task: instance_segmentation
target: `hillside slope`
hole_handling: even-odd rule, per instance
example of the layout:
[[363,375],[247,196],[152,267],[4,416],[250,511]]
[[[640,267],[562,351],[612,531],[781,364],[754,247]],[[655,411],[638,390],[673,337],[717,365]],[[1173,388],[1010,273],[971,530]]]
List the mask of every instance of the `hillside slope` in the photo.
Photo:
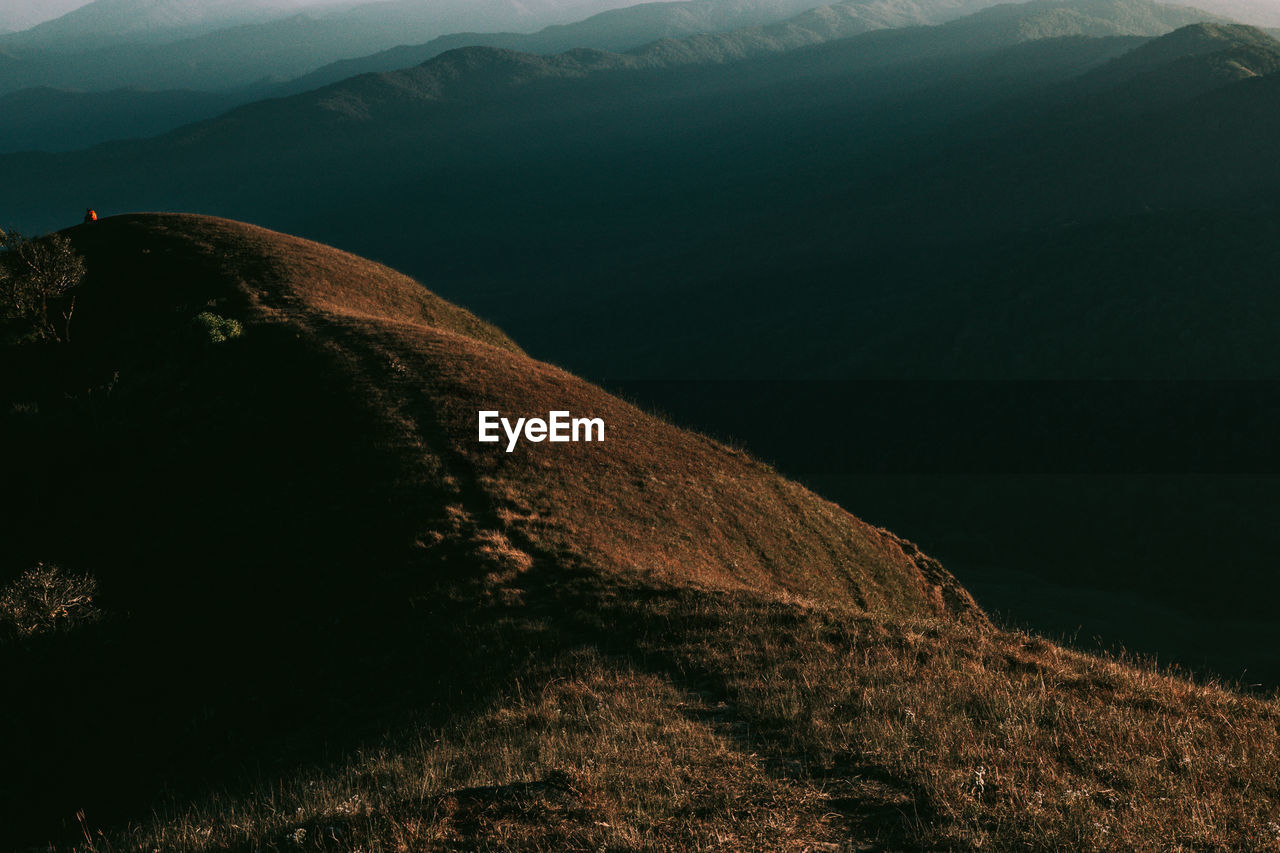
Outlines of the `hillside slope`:
[[[71,233],[90,261],[92,273],[84,324],[134,269],[129,261],[141,254],[214,253],[225,275],[242,276],[235,287],[249,309],[239,319],[250,337],[258,324],[284,325],[332,353],[340,379],[389,430],[407,429],[405,451],[430,453],[454,483],[478,542],[499,535],[516,536],[536,552],[563,554],[606,571],[637,572],[671,582],[787,593],[888,612],[964,615],[974,609],[961,589],[894,536],[868,526],[780,478],[750,458],[662,423],[564,372],[527,358],[500,332],[388,270],[305,241],[219,220],[174,216],[113,218]],[[610,433],[605,447],[521,446],[511,453],[475,442],[477,413],[482,408],[532,417],[558,408],[606,420]],[[445,532],[458,533],[456,511]],[[416,422],[427,411],[434,422]]]
[[[1171,835],[1204,850],[1267,845],[1278,789],[1275,704],[1060,648],[1040,639],[994,630],[951,575],[904,540],[858,521],[738,452],[672,427],[556,368],[530,359],[501,332],[389,269],[317,244],[221,219],[135,214],[68,231],[89,265],[71,346],[4,349],[3,426],[14,447],[1,517],[0,652],[8,694],[0,722],[25,737],[4,741],[6,840],[71,850],[364,850],[998,849],[1155,849]],[[95,579],[98,619],[15,636],[8,620],[16,576],[37,561]],[[511,453],[475,441],[477,408],[529,415],[560,407],[607,421],[604,444],[526,445]]]
[[[175,791],[243,773],[245,760],[265,749],[274,761],[310,763],[325,744],[341,748],[401,715],[448,699],[459,681],[502,665],[450,650],[473,641],[481,602],[516,604],[584,576],[598,583],[729,590],[826,602],[860,612],[984,621],[972,600],[946,571],[895,535],[863,523],[744,455],[668,425],[554,367],[531,360],[500,332],[386,268],[316,244],[225,221],[186,216],[127,216],[68,232],[90,266],[77,311],[74,349],[5,349],[4,422],[7,441],[30,451],[8,467],[0,536],[6,544],[0,587],[41,562],[94,576],[107,619],[72,636],[0,645],[12,696],[4,721],[33,735],[6,747],[5,764],[25,781],[7,796],[10,823],[66,819],[87,800],[105,816],[128,816],[161,785]],[[603,444],[524,444],[512,452],[475,441],[480,408],[529,417],[563,409],[607,423]],[[67,690],[89,690],[104,707],[87,730]],[[482,696],[502,681],[487,677],[467,693]],[[318,706],[306,686],[318,678],[327,685]],[[83,673],[73,687],[59,675],[68,666]],[[84,772],[64,773],[77,754],[85,757]],[[390,677],[410,659],[419,663],[410,675]]]

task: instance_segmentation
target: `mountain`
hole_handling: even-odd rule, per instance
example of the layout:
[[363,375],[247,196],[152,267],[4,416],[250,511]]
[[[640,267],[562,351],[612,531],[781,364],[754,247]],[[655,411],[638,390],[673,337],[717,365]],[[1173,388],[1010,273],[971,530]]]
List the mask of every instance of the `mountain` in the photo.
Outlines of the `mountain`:
[[[1268,210],[1278,177],[1257,146],[1269,124],[1277,77],[1272,76],[1280,59],[1280,42],[1253,27],[1192,26],[1098,70],[1059,92],[1060,100],[1010,103],[999,116],[987,115],[978,120],[988,127],[994,120],[1002,129],[1000,138],[977,140],[966,130],[956,134],[957,146],[947,155],[967,164],[965,168],[940,167],[957,179],[943,178],[935,165],[921,170],[913,188],[898,187],[902,196],[916,192],[918,199],[941,192],[960,201],[944,218],[915,225],[958,233],[957,222],[984,223],[983,227],[1012,228],[1029,220],[1061,224],[1156,211],[1246,208],[1253,211]],[[999,178],[977,162],[998,163]],[[1038,191],[1032,196],[1018,190],[1033,181]]]
[[445,36],[423,45],[401,46],[366,57],[333,63],[281,86],[280,94],[293,94],[324,86],[365,73],[392,71],[418,65],[450,50],[476,45],[537,54],[553,54],[586,47],[609,51],[627,51],[651,42],[765,26],[799,14],[796,26],[813,31],[815,23],[828,22],[840,36],[875,29],[934,24],[967,14],[991,4],[985,0],[934,0],[930,2],[848,2],[803,15],[818,4],[804,0],[785,2],[774,0],[739,0],[729,3],[718,0],[693,0],[689,2],[650,3],[607,12],[575,24],[552,26],[534,34],[494,33],[464,33]]
[[[5,348],[3,429],[26,450],[6,470],[0,650],[7,695],[0,719],[25,735],[4,743],[6,835],[15,848],[85,838],[118,849],[248,849],[313,842],[359,848],[675,849],[702,837],[760,849],[937,848],[960,841],[987,849],[1141,849],[1171,833],[1203,848],[1242,849],[1267,830],[1276,790],[1276,703],[992,627],[945,570],[901,538],[861,522],[731,448],[676,428],[524,353],[506,334],[387,268],[315,243],[201,215],[129,215],[66,232],[89,266],[69,346]],[[8,619],[15,584],[67,575],[21,573],[34,560],[91,578],[96,618],[17,638]],[[560,406],[606,420],[601,444],[525,444],[511,453],[476,441],[477,409],[534,415]],[[1079,798],[1078,789],[1105,783],[1126,796]],[[1232,822],[1200,821],[1192,806],[1239,816]]]
[[[318,9],[260,24],[236,27],[164,44],[84,45],[77,38],[33,45],[26,33],[0,39],[0,92],[42,87],[92,91],[125,87],[230,91],[242,89],[241,99],[278,93],[270,84],[317,72],[317,76],[288,86],[284,92],[296,92],[368,71],[406,67],[453,48],[480,44],[541,53],[584,47],[625,50],[658,39],[772,23],[818,5],[817,0],[696,0],[690,3],[648,3],[633,7],[620,0],[583,4],[531,6],[492,0],[486,4],[429,5],[400,0],[327,13]],[[845,4],[845,16],[863,20],[862,29],[938,22],[990,4],[987,0],[856,0]],[[532,35],[468,30],[532,29],[552,21],[556,24]],[[591,14],[591,18],[572,25],[561,20]]]
[[[1145,849],[1172,835],[1203,848],[1244,849],[1269,830],[1276,789],[1276,702],[994,628],[944,568],[899,537],[861,522],[740,452],[672,426],[561,370],[529,358],[506,334],[390,269],[321,245],[221,219],[133,214],[66,231],[88,266],[70,344],[4,348],[3,427],[25,452],[9,459],[0,524],[7,545],[0,582],[0,652],[7,692],[0,719],[25,736],[6,740],[3,815],[11,847],[78,843],[117,849],[253,849],[267,846],[432,849],[680,849],[694,839],[760,850],[866,848]],[[607,422],[602,444],[522,444],[512,452],[476,441],[478,409],[533,415],[563,406]],[[12,613],[44,601],[52,628],[15,635]],[[92,591],[93,618],[61,599],[62,581]],[[1103,783],[1120,796],[1079,797]],[[1236,819],[1203,821],[1192,806]]]
[[602,50],[623,51],[666,37],[681,37],[704,31],[720,31],[771,22],[794,15],[817,4],[762,2],[722,2],[694,0],[690,2],[646,3],[602,13],[578,23],[548,27],[536,33],[457,33],[444,36],[422,45],[403,45],[368,56],[335,62],[287,83],[288,93],[302,92],[366,73],[397,70],[421,64],[440,54],[463,47],[484,46],[538,54],[553,54],[584,47]]
[[[738,28],[781,19],[814,4],[809,0],[700,0],[688,3],[652,3],[599,14],[575,24],[553,26],[533,34],[505,33],[468,33],[444,36],[425,45],[394,48],[368,57],[339,61],[281,85],[248,87],[216,97],[202,93],[184,97],[178,91],[144,92],[126,96],[124,89],[101,93],[68,91],[43,87],[12,93],[12,99],[22,110],[0,112],[0,152],[28,150],[57,151],[81,148],[113,139],[155,135],[192,121],[215,116],[226,109],[261,97],[300,93],[365,72],[397,69],[420,63],[447,50],[468,45],[488,45],[539,53],[552,53],[577,48],[628,49],[674,35]],[[898,21],[925,22],[925,17],[904,6],[893,15],[882,13],[872,20],[883,26]],[[73,100],[84,119],[70,124],[58,119]],[[962,7],[940,1],[930,8],[933,16]],[[138,82],[149,77],[148,72],[142,71],[127,78]]]
[[[341,241],[424,274],[431,270],[453,294],[524,329],[536,346],[552,346],[577,322],[559,301],[563,295],[576,313],[592,305],[595,278],[618,267],[653,270],[618,282],[615,298],[639,317],[657,282],[721,279],[722,257],[746,258],[735,245],[749,232],[753,266],[785,258],[804,266],[916,240],[988,240],[1056,210],[1057,221],[1112,216],[1118,203],[1141,211],[1142,194],[1100,201],[1132,188],[1151,152],[1128,141],[1166,126],[1141,112],[1148,98],[1125,96],[1136,78],[1106,66],[1142,44],[1143,36],[1070,36],[1071,26],[1098,29],[1102,9],[1112,10],[1111,31],[1134,32],[1134,21],[1167,33],[1196,12],[1144,3],[1085,3],[1064,19],[1060,2],[994,9],[938,27],[881,31],[823,44],[824,38],[863,26],[858,7],[835,7],[774,26],[656,43],[622,54],[583,50],[550,57],[479,48],[453,51],[407,71],[358,77],[302,95],[254,104],[161,138],[64,155],[7,156],[0,201],[34,219],[26,227],[38,231],[87,206],[159,209],[195,205]],[[584,328],[605,330],[597,341],[579,333],[573,363],[597,375],[669,375],[672,350],[644,342],[644,323],[627,330],[601,318]],[[556,287],[557,299],[518,308],[504,280],[517,274]],[[1261,150],[1223,168],[1251,174],[1255,188],[1273,164]],[[1223,121],[1255,122],[1266,98],[1258,87],[1222,81],[1258,103]],[[1125,161],[1108,156],[1109,177],[1094,195],[1074,191],[1097,180],[1094,152],[1127,152]],[[1194,51],[1198,61],[1219,62],[1184,33],[1170,40],[1171,57]],[[698,353],[711,375],[720,369],[723,349],[710,340]],[[797,363],[777,351],[757,362],[784,375]],[[1069,158],[1056,169],[1070,181],[1034,174],[1048,157]],[[1209,168],[1202,161],[1166,191],[1192,192],[1191,177]],[[1053,39],[1026,40],[1026,31],[1044,32],[1048,21],[1064,21]],[[701,280],[699,304],[714,305],[723,293]],[[1021,188],[1047,180],[1059,195],[1055,201]],[[631,214],[612,216],[607,199],[622,192]],[[1175,97],[1187,82],[1176,61],[1168,65]],[[1249,36],[1239,49],[1266,50],[1253,31],[1221,30]],[[1164,122],[1183,124],[1186,106],[1169,105]],[[1096,116],[1100,88],[1110,90],[1108,111]],[[412,244],[380,236],[400,233],[419,235]],[[608,342],[621,333],[630,343],[620,351]],[[748,335],[756,321],[724,329]],[[497,231],[491,204],[504,199]],[[1200,148],[1185,148],[1188,161],[1203,157]],[[1144,93],[1159,79],[1142,74]]]
[[1096,72],[1097,76],[1107,78],[1108,84],[1113,86],[1128,82],[1137,75],[1147,73],[1171,73],[1170,69],[1184,64],[1202,66],[1208,59],[1214,68],[1225,71],[1230,66],[1234,71],[1223,82],[1267,75],[1276,71],[1275,59],[1280,42],[1259,29],[1251,26],[1202,23],[1185,27],[1139,48]]
[[[502,279],[517,270],[573,295],[574,312],[591,305],[592,281],[618,264],[672,265],[678,280],[688,280],[740,240],[745,227],[762,257],[829,257],[834,246],[848,257],[921,229],[988,234],[1030,214],[1012,212],[1045,202],[1019,193],[1042,157],[1058,152],[1081,163],[1061,165],[1062,174],[1090,169],[1089,152],[1109,147],[1076,145],[1081,124],[1125,141],[1136,115],[1121,108],[1090,124],[1091,104],[1080,99],[1104,77],[1083,77],[1141,44],[1141,37],[1085,38],[1069,35],[1071,26],[1097,28],[1103,8],[1113,10],[1112,30],[1133,31],[1131,20],[1167,32],[1197,13],[1153,4],[1093,2],[1064,19],[1062,3],[1039,3],[985,12],[938,27],[876,32],[820,45],[825,37],[863,26],[857,6],[809,13],[783,25],[655,43],[622,55],[586,50],[548,57],[477,48],[450,52],[411,70],[359,77],[295,97],[262,102],[152,141],[105,147],[78,154],[5,158],[4,205],[37,218],[26,226],[37,231],[86,206],[163,209],[198,204],[210,209],[348,242],[377,257],[388,250],[403,267],[434,273],[474,305],[524,327],[537,346],[554,346],[569,315],[555,299],[535,319],[528,306],[515,307]],[[638,339],[619,351],[608,337],[630,331],[590,322],[587,329],[610,329],[591,345],[582,334],[572,361],[598,375],[668,375],[667,351]],[[640,273],[616,297],[640,312],[654,285]],[[1110,214],[1112,207],[1075,193],[1073,216]],[[633,214],[621,219],[601,214],[623,185]],[[385,250],[378,235],[401,231],[428,241]],[[1026,40],[1052,20],[1067,20],[1056,39]],[[758,360],[785,375],[793,363],[779,353]],[[491,200],[499,196],[506,211],[495,233]],[[569,283],[561,268],[570,254],[581,285]],[[715,365],[720,347],[709,341],[699,355]],[[681,198],[681,207],[668,210],[672,188],[684,182]],[[794,220],[781,226],[771,209],[794,211]],[[251,180],[238,176],[243,163],[255,163]],[[722,140],[731,128],[739,142],[728,150]],[[625,235],[604,230],[639,221]],[[625,351],[632,367],[606,354]],[[804,169],[787,159],[804,150]],[[1260,152],[1255,176],[1270,168]],[[719,292],[703,280],[698,292]],[[284,203],[302,196],[315,204]]]
[[[175,0],[98,0],[94,4],[32,30],[0,37],[0,92],[43,86],[80,90],[106,90],[124,87],[225,91],[290,79],[339,59],[364,55],[406,43],[424,42],[447,33],[471,30],[534,30],[555,23],[564,23],[628,4],[627,0],[481,0],[454,0],[426,3],[415,0],[393,0],[341,7],[307,6],[295,14],[281,15],[280,8],[252,2],[225,4]],[[244,7],[274,19],[231,27],[227,15]],[[151,33],[150,42],[135,43],[139,33]],[[280,0],[290,7],[295,0]]]
[[[190,215],[112,217],[67,233],[88,264],[70,350],[5,347],[4,430],[30,452],[10,466],[3,498],[4,584],[37,562],[92,572],[108,617],[67,642],[12,643],[0,607],[0,644],[9,692],[3,718],[30,736],[6,746],[6,765],[25,781],[5,789],[6,833],[68,816],[87,801],[104,815],[143,804],[165,785],[203,787],[279,737],[287,741],[270,759],[317,758],[323,743],[351,742],[415,707],[448,700],[469,665],[457,644],[479,643],[500,613],[483,602],[553,606],[542,594],[559,588],[566,605],[589,587],[705,590],[846,608],[848,612],[982,624],[985,618],[953,577],[906,540],[862,522],[743,454],[664,422],[557,368],[530,359],[502,332],[387,268],[324,246],[235,223]],[[514,418],[560,410],[605,421],[604,443],[493,445],[476,442],[477,411],[491,408]],[[91,691],[103,705],[92,726],[58,732],[78,716],[52,668],[73,658],[83,667],[76,689]],[[325,699],[298,703],[316,677],[325,681]],[[60,769],[77,754],[86,766],[70,776]]]
[[[1063,16],[1063,3],[1045,2],[995,9],[938,27],[882,31],[842,40],[867,28],[865,8],[855,3],[817,10],[777,25],[656,42],[623,54],[583,50],[547,57],[476,48],[448,53],[416,68],[380,75],[365,75],[294,97],[265,101],[154,141],[60,157],[8,160],[7,171],[19,177],[7,189],[39,199],[27,211],[37,229],[56,223],[52,210],[81,208],[84,194],[117,199],[122,206],[165,208],[183,204],[172,189],[249,157],[277,164],[273,184],[296,172],[299,158],[329,160],[340,150],[344,184],[380,186],[379,171],[389,167],[386,157],[369,155],[383,145],[398,151],[396,183],[437,165],[412,161],[413,144],[396,141],[428,135],[440,158],[482,123],[543,121],[544,133],[560,134],[550,117],[571,115],[593,122],[606,115],[618,140],[662,132],[649,113],[633,117],[610,110],[612,103],[634,102],[646,108],[692,110],[767,127],[780,120],[799,121],[798,134],[811,127],[838,150],[927,125],[936,127],[1017,93],[1084,73],[1138,43],[1073,36],[1073,28],[1141,36],[1163,35],[1199,14],[1148,2],[1081,3],[1075,14]],[[870,109],[886,129],[869,136],[840,136],[822,110],[831,110],[845,129]],[[198,162],[198,171],[173,183],[152,179],[159,162],[187,171]],[[613,169],[614,150],[589,143],[588,158]],[[219,175],[210,179],[204,205],[230,184]],[[245,218],[261,218],[247,195],[236,202]],[[823,89],[821,83],[848,79],[857,74],[861,86]],[[1028,40],[1027,32],[1045,32],[1056,21],[1055,39]],[[910,111],[890,112],[876,105],[916,102]],[[656,150],[685,153],[674,140],[657,144]],[[838,193],[829,180],[819,180],[815,192]],[[653,93],[638,101],[640,74]],[[542,100],[545,121],[526,109]],[[712,95],[686,96],[695,82]],[[771,100],[752,95],[753,87],[767,87]],[[444,103],[465,107],[462,112],[441,113]],[[474,157],[472,147],[455,148],[464,160]],[[694,116],[688,126],[702,128],[707,121]],[[770,146],[773,136],[748,135]],[[761,111],[772,111],[776,118],[760,122]],[[724,106],[706,103],[712,97],[726,99]],[[862,182],[864,174],[853,170],[850,180]],[[729,167],[717,167],[712,174],[729,175]],[[496,156],[530,156],[513,150]],[[996,77],[993,62],[1006,70]],[[39,184],[39,194],[23,188]]]
[[1264,77],[1280,71],[1280,41],[1259,29],[1247,26],[1205,23],[1189,26],[1140,48],[1085,76],[1081,82],[1082,88],[1096,87],[1097,92],[1091,104],[1096,109],[1103,110],[1105,99],[1115,102],[1108,109],[1130,115],[1169,103],[1184,102],[1195,96],[1218,90],[1231,83]]
[[[6,112],[0,122],[0,152],[27,150],[58,151],[84,147],[108,140],[156,134],[259,97],[301,93],[363,73],[404,68],[462,46],[483,45],[543,55],[583,47],[627,50],[655,41],[644,63],[699,62],[719,52],[723,58],[738,58],[846,37],[866,31],[938,23],[989,5],[986,0],[935,0],[927,5],[911,2],[850,2],[801,14],[785,25],[754,27],[758,21],[774,21],[812,5],[810,0],[699,0],[687,3],[652,3],[599,14],[577,24],[552,26],[533,34],[505,33],[467,33],[444,36],[422,45],[398,47],[369,56],[332,63],[281,85],[254,85],[217,97],[197,93],[184,98],[177,90],[129,95],[114,89],[99,97],[84,91],[73,96],[65,87],[101,90],[110,80],[123,87],[182,86],[223,90],[229,79],[249,84],[255,63],[288,62],[278,49],[263,42],[264,31],[251,27],[155,48],[124,48],[97,56],[91,77],[78,74],[79,62],[58,60],[24,82],[52,78],[61,89],[42,84],[14,99],[24,110]],[[1061,4],[1051,4],[1035,14],[998,9],[970,24],[974,29],[966,36],[960,26],[944,34],[942,46],[928,45],[916,49],[953,51],[964,37],[974,51],[1008,42],[1065,34],[1116,35],[1153,32],[1201,14],[1145,11],[1141,14],[1117,14],[1117,4],[1099,6],[1085,14],[1064,14]],[[292,30],[284,36],[315,63],[324,52],[317,49],[320,23],[300,17],[273,25]],[[77,126],[57,119],[73,100],[86,119]],[[697,34],[714,34],[724,30],[736,31],[732,37],[721,35],[700,43]],[[31,64],[17,59],[10,64],[17,74]],[[245,39],[247,52],[227,43],[227,39]],[[683,36],[694,40],[677,46],[670,39]],[[87,14],[105,0],[77,12]],[[686,55],[660,56],[671,49]]]
[[1205,21],[1214,17],[1196,8],[1127,0],[1033,0],[1023,8],[1016,4],[999,5],[956,23],[951,29],[952,39],[971,39],[973,47],[982,47],[984,39],[995,38],[1002,42],[1017,42],[1078,36],[1099,37],[1134,35],[1162,35],[1172,29]]

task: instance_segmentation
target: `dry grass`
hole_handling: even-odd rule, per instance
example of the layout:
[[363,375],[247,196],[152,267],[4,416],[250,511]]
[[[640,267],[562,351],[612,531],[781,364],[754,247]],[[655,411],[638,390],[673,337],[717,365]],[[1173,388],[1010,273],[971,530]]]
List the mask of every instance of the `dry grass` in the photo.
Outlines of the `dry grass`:
[[717,679],[738,714],[750,720],[762,742],[822,777],[862,766],[899,781],[914,803],[904,829],[917,844],[961,849],[1120,850],[1280,850],[1280,706],[1214,685],[1201,685],[1145,667],[1068,650],[1033,636],[938,621],[887,620],[783,603],[680,595],[661,609],[662,628],[654,632],[652,611],[644,617],[656,637],[652,652],[669,657],[675,666]]
[[[785,592],[882,612],[951,614],[982,618],[966,592],[947,573],[890,532],[868,525],[740,452],[666,423],[561,370],[526,357],[504,334],[396,272],[327,246],[224,220],[193,216],[119,216],[75,232],[78,246],[91,260],[110,251],[113,264],[133,272],[135,247],[152,255],[177,256],[209,278],[206,288],[217,293],[235,292],[244,305],[242,321],[249,332],[255,324],[282,328],[328,353],[328,363],[318,367],[400,437],[405,470],[417,469],[424,453],[442,460],[443,469],[426,474],[419,486],[433,489],[441,477],[456,488],[459,502],[485,537],[514,527],[530,547],[674,583]],[[477,411],[494,408],[510,416],[545,416],[552,408],[606,420],[604,444],[523,445],[514,452],[475,442]]]
[[[324,330],[365,374],[364,386],[391,391],[400,412],[446,462],[474,519],[522,540],[531,549],[614,571],[645,574],[657,581],[794,594],[880,612],[949,614],[981,619],[976,606],[950,575],[898,536],[863,522],[841,508],[784,479],[753,458],[659,420],[552,366],[434,329],[407,324],[367,326],[341,322]],[[491,408],[515,416],[545,416],[551,409],[567,409],[577,416],[602,418],[608,427],[604,444],[520,445],[514,451],[475,442],[476,412]]]
[[1212,685],[1200,685],[1132,664],[1077,653],[1030,636],[931,620],[902,622],[745,594],[598,586],[582,580],[572,594],[495,611],[494,656],[519,654],[532,635],[554,635],[483,713],[444,728],[402,731],[334,766],[272,781],[257,792],[181,807],[110,839],[116,851],[317,850],[340,851],[495,850],[856,850],[861,849],[1242,851],[1280,849],[1280,706]]
[[[120,807],[135,823],[97,827],[89,801],[84,850],[113,851],[722,850],[1280,850],[1280,710],[1278,704],[991,628],[952,577],[909,544],[784,480],[751,458],[664,423],[561,371],[527,358],[495,331],[390,271],[313,244],[226,222],[187,217],[138,217],[100,223],[81,238],[107,242],[90,260],[112,257],[120,287],[158,255],[171,258],[140,292],[153,302],[177,268],[192,268],[182,306],[218,305],[244,324],[244,337],[198,355],[215,372],[232,353],[264,352],[208,409],[260,413],[279,398],[283,381],[237,398],[265,363],[294,364],[325,390],[283,399],[290,407],[324,397],[318,412],[359,410],[339,442],[318,440],[291,475],[316,472],[248,536],[240,515],[218,529],[256,582],[259,550],[290,560],[303,544],[278,531],[321,537],[311,556],[329,572],[313,577],[309,561],[287,576],[317,589],[306,598],[302,658],[328,648],[305,718],[286,718],[300,743],[262,745],[258,773],[221,771],[216,794],[177,797],[144,820],[146,793]],[[474,442],[476,411],[539,416],[554,408],[606,419],[606,444],[526,447],[512,454]],[[236,713],[253,722],[255,694],[233,677],[221,682]],[[142,382],[125,372],[124,391],[149,400],[171,388],[163,371]],[[195,717],[191,748],[220,748],[217,718]],[[247,468],[231,496],[286,481]],[[115,555],[117,584],[134,568],[132,543]],[[352,718],[386,727],[366,737],[342,729]],[[204,427],[208,412],[197,408],[178,422]],[[85,326],[91,336],[94,302],[86,297]],[[269,409],[280,423],[297,415]]]
[[120,850],[220,850],[297,849],[385,851],[442,850],[664,850],[809,849],[819,839],[833,837],[818,791],[773,778],[757,760],[689,711],[688,696],[661,677],[618,666],[589,648],[538,662],[480,717],[445,729],[394,738],[327,773],[304,773],[243,799],[219,798],[109,839]]

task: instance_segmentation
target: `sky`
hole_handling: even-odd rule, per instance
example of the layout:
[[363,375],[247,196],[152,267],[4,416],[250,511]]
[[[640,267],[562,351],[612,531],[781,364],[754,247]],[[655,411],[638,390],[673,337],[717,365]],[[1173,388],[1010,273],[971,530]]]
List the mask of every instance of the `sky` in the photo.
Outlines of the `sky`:
[[[0,32],[26,29],[44,21],[53,19],[88,4],[91,0],[0,0]],[[1189,5],[1259,25],[1280,27],[1280,0],[1164,0],[1179,5]],[[314,5],[357,4],[373,0],[292,0],[298,5]]]
[[59,16],[87,4],[88,0],[0,0],[0,30],[16,30],[28,28],[42,22]]
[[1244,22],[1263,26],[1280,27],[1280,0],[1165,0],[1176,4],[1189,6],[1212,12]]
[[[0,32],[27,29],[45,21],[54,19],[76,9],[89,4],[93,0],[0,0]],[[354,5],[372,0],[293,0],[293,5],[333,5],[338,3]]]

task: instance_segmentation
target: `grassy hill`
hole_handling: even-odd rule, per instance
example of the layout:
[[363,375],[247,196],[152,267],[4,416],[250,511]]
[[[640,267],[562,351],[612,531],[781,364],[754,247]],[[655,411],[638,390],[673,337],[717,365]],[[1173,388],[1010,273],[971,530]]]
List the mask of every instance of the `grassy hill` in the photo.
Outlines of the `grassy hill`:
[[[671,427],[555,368],[528,359],[502,333],[384,268],[308,242],[218,220],[171,216],[116,218],[70,232],[89,264],[73,350],[7,350],[6,431],[31,454],[12,468],[3,521],[7,581],[42,561],[94,575],[108,619],[83,635],[5,646],[14,692],[31,700],[9,709],[9,723],[47,734],[15,746],[27,783],[11,800],[20,810],[35,801],[70,816],[74,801],[137,797],[120,779],[148,780],[203,771],[200,761],[238,765],[285,729],[304,746],[383,723],[379,705],[398,706],[399,678],[373,687],[407,660],[426,659],[413,684],[461,663],[455,645],[470,642],[465,621],[481,598],[511,603],[584,573],[617,584],[680,585],[841,603],[857,611],[982,618],[955,580],[901,538],[864,524],[738,452]],[[474,441],[480,407],[529,415],[561,407],[608,423],[607,444],[529,446],[510,453]],[[83,736],[54,734],[80,717],[59,674],[65,665],[85,670],[77,685],[107,707]],[[321,710],[296,693],[316,678],[328,685]],[[55,756],[80,754],[92,769],[71,779]],[[139,747],[131,733],[154,728],[156,738]]]
[[[9,607],[28,567],[43,562],[93,590],[94,619],[23,633],[10,618],[0,651],[6,677],[6,745],[5,831],[20,847],[60,838],[64,850],[731,849],[1162,849],[1170,837],[1192,849],[1263,849],[1276,841],[1276,704],[994,629],[951,575],[903,538],[861,522],[741,453],[671,426],[554,367],[531,359],[500,331],[386,268],[320,245],[224,220],[137,214],[67,232],[89,263],[73,346],[4,349],[3,428],[13,444],[0,531],[6,546],[1,600]],[[512,453],[474,441],[477,408],[532,414],[559,407],[604,418],[610,432],[602,445],[526,445]]]

